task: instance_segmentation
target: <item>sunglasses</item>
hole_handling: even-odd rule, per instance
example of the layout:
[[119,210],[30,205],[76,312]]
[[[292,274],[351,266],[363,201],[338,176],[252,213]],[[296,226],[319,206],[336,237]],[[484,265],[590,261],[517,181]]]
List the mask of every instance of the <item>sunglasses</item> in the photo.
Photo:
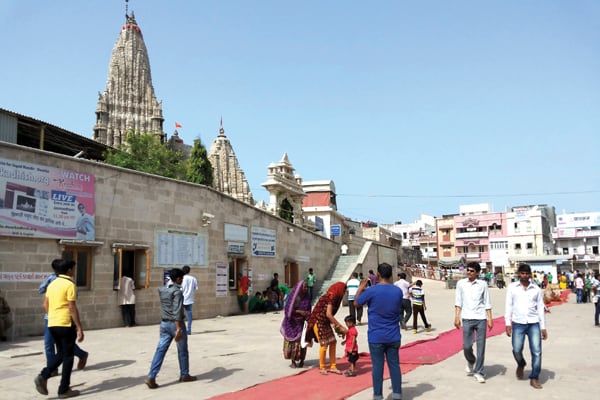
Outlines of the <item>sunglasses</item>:
[[468,269],[465,271],[470,272],[477,272],[473,269]]

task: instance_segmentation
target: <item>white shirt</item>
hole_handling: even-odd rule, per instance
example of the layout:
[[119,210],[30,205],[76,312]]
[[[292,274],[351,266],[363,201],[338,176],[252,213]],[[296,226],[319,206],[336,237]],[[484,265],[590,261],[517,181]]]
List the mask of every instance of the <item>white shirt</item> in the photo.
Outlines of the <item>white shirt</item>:
[[531,281],[526,289],[522,286],[520,280],[510,284],[507,289],[505,312],[505,326],[511,326],[512,322],[523,324],[539,323],[541,329],[545,329],[545,310],[542,290]]
[[355,295],[358,289],[360,283],[358,279],[354,278],[349,279],[346,284],[347,288],[348,296],[348,300],[354,300]]
[[409,288],[409,282],[404,279],[397,280],[399,281],[394,282],[394,285],[398,287],[402,290],[403,295],[403,299],[410,299]]
[[470,319],[479,320],[487,318],[486,310],[492,310],[487,282],[477,279],[472,282],[467,278],[463,278],[457,282],[455,296],[455,306],[461,308],[461,319]]
[[198,286],[197,279],[189,274],[184,275],[183,280],[181,285],[181,289],[183,294],[183,305],[189,305],[194,303],[194,292],[198,290]]

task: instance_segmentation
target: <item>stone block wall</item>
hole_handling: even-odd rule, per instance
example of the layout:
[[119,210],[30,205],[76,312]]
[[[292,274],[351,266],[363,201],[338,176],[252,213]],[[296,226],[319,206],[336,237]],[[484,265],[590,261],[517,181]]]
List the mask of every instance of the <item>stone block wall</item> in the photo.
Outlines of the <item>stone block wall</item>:
[[[236,291],[230,291],[226,297],[216,297],[216,263],[229,263],[227,243],[224,239],[224,223],[249,227],[256,226],[276,230],[276,257],[252,257],[249,242],[245,247],[245,256],[254,273],[253,290],[264,290],[275,271],[282,278],[286,262],[293,259],[298,263],[300,280],[306,275],[309,267],[313,267],[319,279],[323,279],[339,253],[338,244],[295,225],[290,233],[290,224],[266,212],[207,187],[114,167],[93,161],[77,159],[2,142],[0,146],[0,157],[45,166],[89,173],[95,176],[95,211],[96,241],[102,243],[93,250],[91,281],[91,289],[79,288],[77,303],[85,330],[123,326],[116,293],[113,289],[114,259],[112,246],[115,242],[147,245],[154,257],[156,230],[172,229],[208,233],[208,266],[193,267],[191,272],[198,280],[200,288],[196,295],[193,318],[205,318],[236,313],[238,309]],[[62,254],[58,239],[27,238],[0,236],[0,272],[28,272],[51,273],[50,262]],[[0,281],[0,288],[11,306],[15,318],[12,336],[42,335],[43,330],[43,297],[36,292],[43,278],[38,281]],[[162,283],[164,268],[151,266],[150,288],[136,290],[136,317],[139,324],[157,323],[160,319],[157,289]],[[215,216],[210,225],[203,226],[202,213],[209,213]]]

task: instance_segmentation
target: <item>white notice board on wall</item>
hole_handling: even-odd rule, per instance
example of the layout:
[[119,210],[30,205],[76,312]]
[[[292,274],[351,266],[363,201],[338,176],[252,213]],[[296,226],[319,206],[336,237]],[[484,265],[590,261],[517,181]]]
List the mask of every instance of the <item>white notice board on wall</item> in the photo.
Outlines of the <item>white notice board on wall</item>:
[[191,267],[207,267],[208,251],[208,234],[205,232],[199,232],[175,230],[168,229],[166,230],[160,230],[156,231],[156,237],[155,266],[160,267],[175,267],[187,265]]

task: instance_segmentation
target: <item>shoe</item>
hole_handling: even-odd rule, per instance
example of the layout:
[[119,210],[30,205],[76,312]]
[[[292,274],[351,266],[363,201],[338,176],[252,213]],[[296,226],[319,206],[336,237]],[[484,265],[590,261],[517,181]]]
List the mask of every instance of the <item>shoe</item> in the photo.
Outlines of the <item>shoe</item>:
[[465,368],[465,372],[467,373],[467,376],[472,376],[473,374],[474,363],[467,362],[467,364]]
[[486,382],[485,378],[482,374],[478,373],[474,373],[473,375],[476,380],[480,383],[484,383]]
[[522,379],[524,375],[524,367],[518,366],[516,370],[516,376],[518,379]]
[[48,395],[47,385],[47,381],[41,376],[43,375],[38,375],[34,380],[35,385],[38,392],[43,395]]
[[417,333],[417,329],[413,329],[413,334],[416,334]]
[[196,376],[187,375],[179,378],[179,382],[190,382],[198,380]]
[[155,378],[146,378],[144,382],[150,389],[155,389],[159,387],[159,386],[156,382]]
[[68,391],[58,395],[59,398],[61,399],[75,397],[80,395],[80,391],[76,390],[73,390],[69,388]]
[[431,325],[429,325],[429,326],[425,328],[425,330],[426,332],[430,332],[431,330]]
[[539,383],[537,379],[531,379],[530,382],[530,386],[531,386],[536,389],[542,389],[543,386]]
[[77,369],[80,370],[84,369],[87,363],[88,358],[89,354],[86,354],[84,357],[80,358],[77,365]]

